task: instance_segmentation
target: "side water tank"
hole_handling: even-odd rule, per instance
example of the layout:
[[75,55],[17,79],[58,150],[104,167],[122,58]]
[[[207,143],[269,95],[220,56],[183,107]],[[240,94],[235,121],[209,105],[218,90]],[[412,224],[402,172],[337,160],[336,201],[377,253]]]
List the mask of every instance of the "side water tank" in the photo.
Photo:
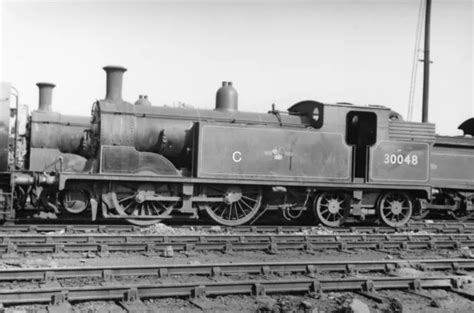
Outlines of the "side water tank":
[[234,87],[232,86],[232,82],[228,82],[224,81],[222,85],[217,92],[216,97],[216,105],[215,110],[222,111],[238,111],[238,94]]

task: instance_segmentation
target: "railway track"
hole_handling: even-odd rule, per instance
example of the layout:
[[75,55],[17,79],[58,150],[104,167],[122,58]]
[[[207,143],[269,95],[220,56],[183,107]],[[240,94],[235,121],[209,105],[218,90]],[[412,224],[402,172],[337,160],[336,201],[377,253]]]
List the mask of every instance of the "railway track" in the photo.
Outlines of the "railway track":
[[295,293],[309,293],[313,295],[319,295],[324,292],[333,291],[344,291],[363,292],[368,296],[383,298],[374,292],[379,289],[388,290],[398,289],[406,290],[429,289],[433,288],[440,289],[446,289],[468,299],[473,300],[474,294],[464,291],[463,287],[468,284],[470,280],[457,276],[444,276],[408,277],[340,278],[310,279],[289,279],[246,281],[216,282],[183,283],[179,284],[124,284],[112,286],[89,286],[70,288],[65,289],[61,287],[51,288],[0,290],[0,304],[9,305],[35,303],[52,303],[57,304],[67,301],[88,301],[111,300],[124,301],[129,303],[145,298],[182,297],[204,298],[205,296],[244,295],[262,296],[270,294]]
[[[325,230],[338,233],[389,233],[412,232],[447,233],[474,233],[474,223],[470,222],[461,223],[456,221],[438,221],[434,222],[411,222],[404,227],[394,228],[383,226],[353,226],[337,228],[321,228]],[[73,224],[69,225],[61,224],[15,224],[13,225],[0,225],[0,233],[22,233],[27,232],[32,233],[39,232],[43,233],[45,232],[86,233],[136,233],[147,229],[136,226],[124,224]],[[289,225],[283,226],[265,225],[229,227],[223,226],[201,225],[170,225],[174,228],[183,231],[189,230],[206,232],[218,230],[219,232],[230,233],[286,233],[309,232],[314,230],[315,226],[293,226]]]
[[13,256],[19,253],[53,253],[58,254],[67,253],[96,252],[100,253],[121,252],[132,252],[163,253],[170,249],[180,252],[205,251],[264,251],[276,253],[281,250],[303,250],[309,252],[331,249],[347,250],[358,249],[375,249],[379,250],[394,249],[414,250],[425,249],[447,249],[474,248],[474,234],[429,234],[425,235],[399,234],[347,234],[325,235],[265,234],[255,234],[183,235],[158,235],[102,234],[84,234],[36,235],[32,234],[16,235],[11,234],[0,237],[0,254],[4,257]]
[[121,278],[127,278],[152,277],[159,278],[183,276],[200,276],[213,277],[237,275],[295,275],[299,274],[314,278],[321,274],[343,273],[347,274],[374,273],[393,274],[397,269],[406,268],[412,268],[424,271],[444,271],[461,272],[474,271],[474,259],[407,259],[405,260],[334,261],[277,262],[227,263],[205,264],[171,264],[128,266],[65,267],[45,268],[16,268],[0,270],[0,283],[12,281],[26,281],[49,282],[64,279],[77,279],[94,278],[108,282]]
[[[0,283],[31,281],[54,282],[45,288],[36,288],[28,287],[8,289],[0,289],[0,305],[13,305],[35,303],[58,304],[69,301],[121,300],[129,303],[138,301],[143,298],[178,297],[202,298],[208,296],[241,294],[259,296],[276,293],[311,293],[314,297],[328,291],[347,291],[362,292],[369,296],[382,298],[374,292],[379,289],[389,290],[394,289],[410,290],[414,292],[421,289],[440,288],[446,289],[470,300],[474,300],[474,293],[469,292],[466,286],[472,286],[473,278],[464,272],[474,270],[474,260],[458,259],[445,259],[415,260],[352,261],[344,262],[279,262],[207,264],[190,265],[118,266],[62,268],[29,268],[0,270]],[[452,275],[412,277],[395,277],[395,269],[410,267],[432,272],[441,271],[462,272],[463,275]],[[203,279],[198,282],[186,283],[172,283],[161,281],[169,277],[175,278],[179,276],[201,276],[212,277],[214,281]],[[380,273],[393,275],[388,277],[370,276],[345,278],[335,277],[319,277],[333,273],[344,273],[356,275],[363,273]],[[96,279],[92,282],[89,280],[80,287],[69,287],[61,285],[62,279]],[[215,281],[218,277],[237,275],[235,280],[221,282]],[[255,280],[238,279],[243,275],[256,275],[261,277]],[[147,279],[145,283],[127,281],[143,277]],[[281,279],[272,279],[271,274],[280,274]],[[150,277],[157,279],[155,284]],[[290,279],[283,275],[292,275]],[[114,279],[123,279],[114,283]],[[294,277],[299,274],[305,277]]]

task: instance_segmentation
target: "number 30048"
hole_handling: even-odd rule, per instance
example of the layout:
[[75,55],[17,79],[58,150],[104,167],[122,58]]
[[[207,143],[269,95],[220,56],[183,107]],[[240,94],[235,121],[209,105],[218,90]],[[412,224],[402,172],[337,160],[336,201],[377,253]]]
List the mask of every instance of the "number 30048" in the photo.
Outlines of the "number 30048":
[[397,164],[401,165],[405,164],[410,165],[417,165],[418,163],[418,156],[416,155],[409,155],[405,156],[400,154],[384,154],[384,164]]

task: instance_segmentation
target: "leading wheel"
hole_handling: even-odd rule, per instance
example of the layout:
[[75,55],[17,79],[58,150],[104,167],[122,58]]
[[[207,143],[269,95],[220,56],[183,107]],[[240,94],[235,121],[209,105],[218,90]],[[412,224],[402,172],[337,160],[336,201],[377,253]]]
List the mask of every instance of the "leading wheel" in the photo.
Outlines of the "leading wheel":
[[349,200],[348,196],[342,192],[322,192],[316,199],[313,208],[315,214],[317,218],[323,225],[331,227],[338,227],[342,225],[348,217],[350,209]]
[[387,225],[391,227],[400,227],[407,223],[410,218],[412,214],[412,203],[409,197],[406,193],[399,191],[391,191],[384,194],[383,195],[378,202],[377,213],[382,222]]
[[[170,196],[175,193],[166,184],[158,186],[150,184],[142,184],[138,185],[134,184],[115,184],[112,185],[110,194],[112,202],[116,210],[119,215],[125,215],[131,217],[126,219],[130,223],[141,226],[148,226],[160,222],[163,217],[169,215],[174,208],[175,202],[153,200],[153,197],[157,195],[166,196]],[[141,217],[139,218],[132,218],[134,217]]]
[[221,198],[220,201],[200,203],[199,208],[204,209],[210,218],[219,224],[227,226],[237,226],[242,225],[250,221],[256,214],[261,206],[262,196],[262,192],[261,188],[252,186],[219,186],[210,185],[203,187],[201,194],[212,199]]

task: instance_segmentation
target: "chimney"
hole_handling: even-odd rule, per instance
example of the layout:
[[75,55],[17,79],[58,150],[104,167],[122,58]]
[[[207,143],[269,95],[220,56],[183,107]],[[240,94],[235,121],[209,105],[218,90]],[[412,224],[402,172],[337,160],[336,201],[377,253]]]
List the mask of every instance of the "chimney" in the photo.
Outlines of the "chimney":
[[105,66],[103,69],[105,70],[107,75],[106,82],[106,95],[105,100],[112,101],[118,101],[118,102],[122,101],[122,89],[123,73],[128,70],[124,67],[118,66]]
[[52,110],[52,92],[55,85],[51,83],[43,82],[42,82],[35,84],[38,86],[39,90],[39,100],[38,111],[47,112],[51,112]]

